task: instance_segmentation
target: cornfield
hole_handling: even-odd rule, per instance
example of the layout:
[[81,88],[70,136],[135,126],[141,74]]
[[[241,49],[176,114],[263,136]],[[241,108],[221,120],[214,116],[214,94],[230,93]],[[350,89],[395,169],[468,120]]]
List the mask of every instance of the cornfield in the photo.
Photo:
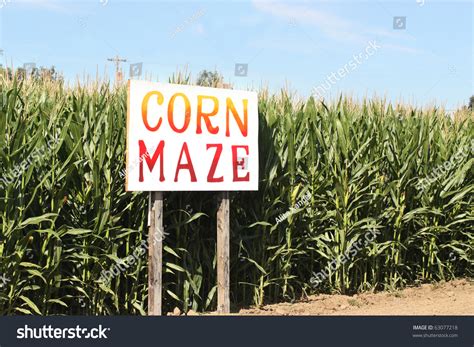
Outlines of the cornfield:
[[[474,185],[473,164],[474,117],[471,111],[463,109],[450,118],[442,109],[419,109],[404,105],[393,105],[382,99],[355,101],[344,97],[329,103],[310,99],[301,100],[285,89],[274,96],[263,90],[259,93],[260,183],[258,192],[231,193],[231,303],[237,307],[298,299],[313,293],[351,293],[369,290],[388,290],[418,283],[473,276]],[[1,213],[0,258],[0,313],[5,314],[84,314],[88,315],[147,314],[147,258],[143,248],[132,265],[121,266],[120,272],[107,283],[100,275],[121,263],[143,245],[147,237],[148,194],[124,192],[126,88],[103,83],[69,86],[49,80],[22,81],[2,78],[0,83]],[[183,311],[210,311],[216,308],[216,193],[165,193],[164,287],[163,296],[165,311],[178,307]],[[319,286],[313,286],[312,278],[332,261],[344,254],[370,230],[377,230],[376,239],[352,254],[348,261],[331,268]],[[455,164],[438,174],[435,181],[420,189],[419,182],[455,156]],[[179,75],[172,82],[183,82]]]

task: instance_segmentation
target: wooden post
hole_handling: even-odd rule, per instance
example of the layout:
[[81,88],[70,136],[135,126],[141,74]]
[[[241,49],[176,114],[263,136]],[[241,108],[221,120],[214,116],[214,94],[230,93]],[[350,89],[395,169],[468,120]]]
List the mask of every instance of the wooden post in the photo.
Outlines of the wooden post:
[[230,263],[229,259],[230,251],[230,211],[229,192],[220,192],[218,200],[217,223],[217,280],[218,284],[217,291],[218,298],[217,303],[217,307],[218,313],[230,314]]
[[158,316],[162,314],[162,263],[163,251],[162,242],[164,234],[163,221],[163,192],[150,192],[150,208],[148,244],[148,298],[148,315],[154,316]]

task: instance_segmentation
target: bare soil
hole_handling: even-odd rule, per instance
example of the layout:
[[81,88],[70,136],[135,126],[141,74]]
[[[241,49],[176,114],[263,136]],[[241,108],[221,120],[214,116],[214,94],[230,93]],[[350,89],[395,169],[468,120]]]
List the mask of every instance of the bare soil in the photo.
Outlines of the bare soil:
[[474,282],[464,279],[451,281],[432,284],[426,284],[416,287],[411,287],[401,290],[392,292],[366,293],[351,296],[341,295],[317,295],[311,296],[306,300],[294,303],[282,303],[267,305],[260,308],[241,309],[238,315],[474,315]]

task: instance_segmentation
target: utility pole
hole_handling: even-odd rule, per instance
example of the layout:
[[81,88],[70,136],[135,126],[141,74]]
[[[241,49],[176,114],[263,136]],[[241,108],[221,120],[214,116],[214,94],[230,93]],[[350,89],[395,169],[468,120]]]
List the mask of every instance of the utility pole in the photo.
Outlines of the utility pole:
[[114,62],[116,69],[116,76],[115,74],[116,82],[117,84],[121,82],[123,77],[123,74],[120,65],[121,62],[127,62],[127,60],[123,58],[121,58],[117,55],[113,58],[109,58],[106,60]]

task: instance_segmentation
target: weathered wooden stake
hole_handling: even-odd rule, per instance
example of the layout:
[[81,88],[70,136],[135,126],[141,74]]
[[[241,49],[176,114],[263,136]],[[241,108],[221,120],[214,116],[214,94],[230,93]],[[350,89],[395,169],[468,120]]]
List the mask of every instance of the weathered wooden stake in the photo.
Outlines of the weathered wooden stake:
[[217,304],[218,313],[230,313],[230,260],[229,262],[230,254],[230,211],[229,192],[221,192],[218,199],[217,224],[217,283],[218,281],[217,293],[218,297]]
[[163,192],[151,192],[150,195],[149,227],[148,244],[148,298],[148,315],[152,315],[157,316],[162,314],[162,262],[163,252],[162,241],[164,236],[163,219]]

